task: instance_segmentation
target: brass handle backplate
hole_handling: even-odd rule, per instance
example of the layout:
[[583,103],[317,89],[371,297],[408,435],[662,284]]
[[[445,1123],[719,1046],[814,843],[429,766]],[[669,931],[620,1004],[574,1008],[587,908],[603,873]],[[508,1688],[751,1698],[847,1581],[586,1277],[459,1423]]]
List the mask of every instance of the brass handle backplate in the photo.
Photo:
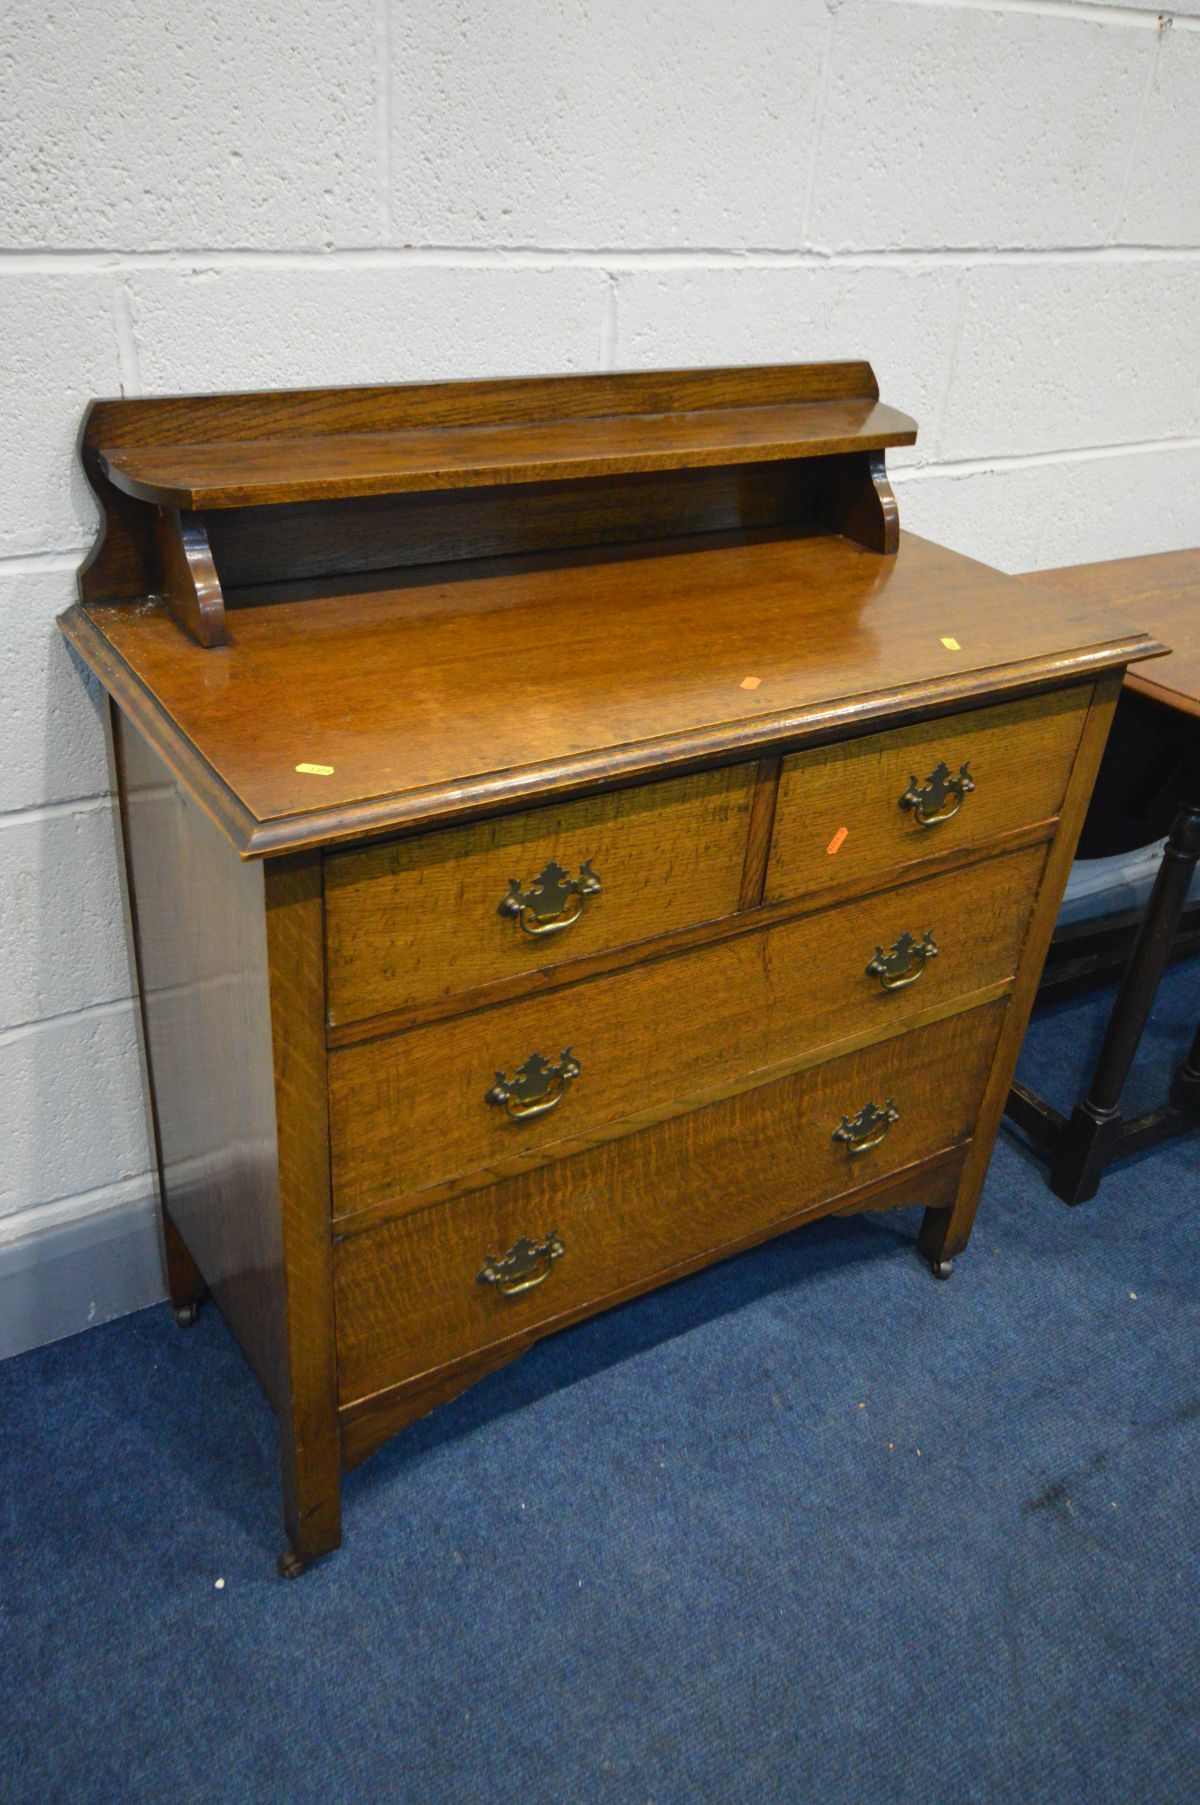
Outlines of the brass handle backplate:
[[956,777],[944,762],[939,763],[922,785],[913,774],[908,788],[899,799],[899,808],[912,811],[916,824],[924,828],[936,826],[953,818],[961,807],[965,797],[977,788],[969,772],[969,764],[964,761]]
[[580,1065],[568,1046],[556,1062],[551,1063],[540,1053],[532,1053],[512,1077],[498,1070],[495,1083],[484,1095],[488,1104],[504,1108],[507,1115],[514,1120],[530,1120],[547,1114],[559,1105],[568,1085],[580,1074]]
[[915,983],[922,976],[928,959],[938,956],[938,948],[933,939],[931,930],[927,930],[920,942],[907,931],[901,934],[889,952],[885,953],[882,946],[877,946],[875,954],[865,969],[867,976],[877,977],[883,990],[895,990]]
[[892,1125],[899,1120],[899,1111],[890,1097],[882,1107],[870,1101],[852,1118],[843,1116],[840,1124],[831,1137],[834,1142],[845,1144],[851,1156],[860,1155],[879,1145],[883,1141]]
[[571,877],[561,865],[551,860],[528,888],[524,890],[517,878],[510,879],[508,892],[499,905],[499,914],[517,920],[523,932],[533,938],[559,933],[574,923],[583,911],[587,897],[600,891],[601,884],[588,859],[582,862],[577,879]]
[[515,1297],[545,1282],[555,1261],[562,1257],[565,1249],[557,1231],[552,1231],[537,1243],[522,1235],[502,1258],[490,1254],[485,1257],[484,1265],[477,1275],[477,1283],[495,1286],[500,1295],[509,1298]]

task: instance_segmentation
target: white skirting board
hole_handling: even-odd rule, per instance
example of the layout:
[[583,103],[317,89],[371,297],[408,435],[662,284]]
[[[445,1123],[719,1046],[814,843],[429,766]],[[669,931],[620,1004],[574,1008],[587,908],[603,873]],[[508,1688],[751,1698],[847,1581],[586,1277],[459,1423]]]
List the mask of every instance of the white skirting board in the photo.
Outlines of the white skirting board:
[[42,1231],[0,1245],[0,1359],[77,1333],[163,1299],[166,1293],[156,1195],[152,1192],[112,1209],[57,1224]]

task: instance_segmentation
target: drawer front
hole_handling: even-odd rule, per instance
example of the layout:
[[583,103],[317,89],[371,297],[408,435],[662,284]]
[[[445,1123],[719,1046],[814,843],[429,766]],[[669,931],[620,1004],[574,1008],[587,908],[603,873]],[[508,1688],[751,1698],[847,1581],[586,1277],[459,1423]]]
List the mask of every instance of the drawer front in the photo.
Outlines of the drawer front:
[[[808,1211],[814,1211],[969,1138],[1006,1006],[1001,1001],[729,1099],[446,1205],[435,1206],[335,1244],[335,1287],[340,1397],[344,1404],[541,1326]],[[870,1104],[889,1117],[885,1132],[862,1119]],[[875,1143],[856,1152],[843,1131]]]
[[[1039,846],[768,929],[739,934],[706,947],[521,1001],[333,1052],[329,1063],[335,1217],[422,1207],[421,1189],[446,1181],[482,1183],[621,1131],[616,1125],[640,1126],[797,1066],[842,1041],[882,1036],[1012,977],[1045,853]],[[529,1060],[542,1060],[551,1070],[529,1078]]]
[[[766,884],[766,900],[784,900],[854,883],[886,881],[912,862],[963,847],[977,846],[997,835],[1057,817],[1090,701],[1090,688],[1075,688],[788,756],[783,763]],[[959,781],[964,767],[971,789]]]
[[336,1025],[420,1004],[726,915],[738,906],[756,768],[739,765],[328,857],[325,868],[330,1022]]

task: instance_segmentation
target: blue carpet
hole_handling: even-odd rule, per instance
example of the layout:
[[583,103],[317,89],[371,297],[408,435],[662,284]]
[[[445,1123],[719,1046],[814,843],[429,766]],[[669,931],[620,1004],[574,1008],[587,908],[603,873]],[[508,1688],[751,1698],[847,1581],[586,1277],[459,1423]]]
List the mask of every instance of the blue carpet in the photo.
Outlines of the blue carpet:
[[[276,1580],[277,1504],[273,1421],[214,1312],[184,1335],[161,1306],[0,1366],[3,1451],[0,1796],[11,1805],[113,1801],[578,1805],[775,1802],[1181,1805],[1199,1796],[1197,1587],[1200,1241],[1198,1142],[1190,1137],[1136,1159],[1108,1178],[1096,1202],[1069,1212],[1012,1140],[998,1146],[973,1244],[949,1284],[935,1284],[912,1251],[916,1213],[820,1224],[553,1339],[395,1442],[345,1484],[345,1550],[290,1585]],[[1066,1103],[1108,1001],[1105,993],[1047,1011],[1031,1027],[1022,1072]],[[1200,960],[1168,977],[1138,1081],[1161,1087],[1200,1010]]]

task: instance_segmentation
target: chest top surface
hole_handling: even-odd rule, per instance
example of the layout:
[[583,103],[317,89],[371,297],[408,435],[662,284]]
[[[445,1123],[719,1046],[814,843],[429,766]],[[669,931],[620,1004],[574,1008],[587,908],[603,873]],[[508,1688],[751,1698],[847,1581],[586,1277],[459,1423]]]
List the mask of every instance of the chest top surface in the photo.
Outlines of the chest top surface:
[[[574,379],[566,419],[498,432],[553,439],[560,463],[537,471],[481,465],[470,409],[537,408],[538,384],[442,385],[436,390],[357,391],[388,396],[385,430],[372,436],[350,408],[361,456],[332,428],[324,458],[318,439],[293,436],[273,466],[268,437],[218,450],[221,469],[254,469],[260,485],[239,523],[237,499],[205,500],[215,458],[188,461],[197,418],[176,401],[178,445],[155,457],[135,444],[141,494],[111,482],[117,454],[84,456],[109,521],[63,629],[112,694],[248,857],[449,819],[651,774],[1080,678],[1162,649],[1088,596],[1056,595],[910,535],[898,535],[878,437],[909,441],[912,425],[866,396],[857,409],[865,439],[846,438],[847,399],[794,399],[805,372],[866,366],[800,366],[762,402],[735,410],[695,404],[703,375],[685,372],[687,409],[643,417],[644,379]],[[395,396],[458,395],[454,426],[397,430]],[[757,395],[765,373],[709,372],[718,401]],[[181,614],[194,623],[217,596],[220,635],[207,645],[180,629]],[[613,401],[615,380],[636,385],[616,423],[585,411]],[[446,474],[434,497],[378,483],[411,483],[417,470]],[[715,417],[738,412],[736,446]],[[630,461],[613,468],[614,443]],[[348,470],[365,486],[345,490]]]

